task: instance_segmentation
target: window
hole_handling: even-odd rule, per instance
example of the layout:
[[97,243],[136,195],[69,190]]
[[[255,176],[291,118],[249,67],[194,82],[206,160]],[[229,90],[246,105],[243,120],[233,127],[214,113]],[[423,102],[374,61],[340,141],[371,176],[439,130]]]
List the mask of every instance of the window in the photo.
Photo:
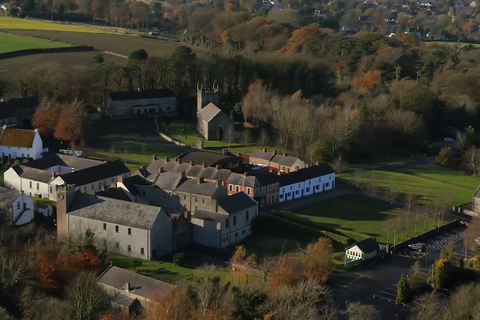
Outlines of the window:
[[308,188],[310,187],[306,188],[306,192],[310,192],[310,188]]
[[39,190],[39,183],[37,183],[37,190]]
[[31,180],[29,183],[29,187],[32,188],[33,188],[33,184]]
[[17,202],[17,210],[20,210],[21,206],[20,202],[18,200]]
[[239,237],[238,236],[238,232],[236,233],[235,234],[235,238]]
[[236,186],[235,190],[236,188],[236,190],[234,191],[239,192],[239,186]]
[[112,184],[114,182],[114,178],[112,178],[111,180]]
[[198,200],[196,196],[195,198],[195,202],[198,202]]
[[249,212],[247,209],[246,214],[246,221],[249,221]]
[[131,232],[131,228],[128,228],[128,235],[129,235],[133,234]]
[[246,234],[245,233],[245,230],[242,230],[242,235]]
[[205,203],[205,199],[202,199],[202,203]]
[[265,187],[262,187],[262,194],[265,194]]
[[118,234],[119,230],[119,226],[115,226],[115,230]]
[[92,183],[91,187],[92,191],[94,189],[94,185]]
[[319,189],[319,185],[316,185],[315,188],[317,191]]
[[299,194],[299,190],[298,190],[294,192],[296,193],[295,194],[299,195],[297,194]]
[[328,182],[324,185],[328,188],[330,185],[330,183]]
[[145,252],[144,248],[141,248],[141,254],[144,255],[145,253]]
[[128,245],[128,252],[131,252],[131,245]]
[[119,247],[119,243],[117,241],[115,245],[116,247],[117,250]]
[[24,154],[22,153],[21,157],[24,158]]
[[102,185],[101,186],[101,182],[98,183],[98,188],[101,189]]
[[51,186],[49,187],[50,193],[53,193],[53,187]]
[[184,200],[188,199],[187,198],[186,194],[185,196],[184,194]]
[[107,228],[107,227],[106,223],[103,223],[103,230],[106,230]]
[[236,217],[234,214],[233,219],[233,226],[236,226]]
[[247,193],[250,194],[251,194],[251,188],[247,188]]
[[226,228],[229,228],[229,220],[230,219],[226,218],[225,223]]

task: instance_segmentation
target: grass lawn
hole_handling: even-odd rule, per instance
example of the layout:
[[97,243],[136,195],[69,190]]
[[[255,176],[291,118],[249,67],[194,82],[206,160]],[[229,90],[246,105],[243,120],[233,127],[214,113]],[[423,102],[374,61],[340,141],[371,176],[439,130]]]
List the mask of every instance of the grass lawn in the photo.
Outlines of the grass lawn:
[[[213,276],[218,276],[224,281],[231,272],[224,268],[217,268],[213,270],[210,268],[202,268],[203,265],[196,261],[188,259],[186,267],[175,266],[172,262],[150,261],[142,261],[142,265],[137,268],[136,272],[140,274],[173,284],[185,277],[190,276],[196,277]],[[108,259],[113,261],[113,265],[122,268],[133,271],[132,264],[133,258],[119,255],[109,255]],[[163,267],[166,270],[162,270]]]
[[110,33],[110,32],[99,29],[84,26],[80,26],[58,23],[53,23],[46,20],[35,20],[16,18],[0,17],[0,29],[19,29],[38,30],[61,31],[75,32],[92,33]]
[[[167,156],[171,157],[175,157],[182,152],[183,149],[173,146],[171,147],[157,146],[150,144],[132,141],[115,142],[111,150],[97,149],[95,153],[108,157],[115,158],[119,158],[126,161],[128,166],[128,162],[144,163],[144,164],[152,162],[152,157],[155,153],[159,158],[163,158]],[[129,168],[133,168],[131,165]]]
[[[306,243],[296,241],[288,239],[279,238],[264,236],[251,236],[244,241],[244,242],[240,244],[244,246],[248,254],[256,254],[260,258],[264,258],[269,257],[276,256],[283,253],[292,253],[296,251],[300,248],[306,247]],[[232,256],[235,250],[235,246],[233,246],[229,250]]]
[[[444,168],[434,165],[423,166],[408,168],[403,172],[379,171],[380,170],[363,172],[364,180],[374,179],[376,185],[382,188],[387,188],[391,185],[398,187],[400,193],[412,192],[417,198],[417,203],[422,203],[425,197],[426,203],[439,202],[443,201],[444,194],[447,193],[450,205],[458,205],[470,202],[473,194],[478,186],[479,182],[461,172]],[[354,175],[352,172],[342,174],[338,177],[348,180],[352,180]]]
[[68,47],[69,45],[63,43],[27,37],[5,33],[0,33],[0,53],[17,51],[20,50],[32,49],[53,48]]
[[[331,229],[339,228],[353,231],[368,234],[376,238],[380,242],[386,242],[387,234],[383,227],[383,221],[392,215],[396,215],[400,214],[399,209],[393,208],[388,204],[378,200],[358,195],[347,195],[340,197],[334,198],[311,205],[296,209],[295,212],[299,217],[305,218]],[[402,241],[406,239],[404,226],[399,233],[399,240]],[[427,219],[427,230],[433,227],[434,219]],[[414,235],[414,227],[413,224],[409,227],[409,236]],[[423,232],[423,222],[418,224],[418,232]]]

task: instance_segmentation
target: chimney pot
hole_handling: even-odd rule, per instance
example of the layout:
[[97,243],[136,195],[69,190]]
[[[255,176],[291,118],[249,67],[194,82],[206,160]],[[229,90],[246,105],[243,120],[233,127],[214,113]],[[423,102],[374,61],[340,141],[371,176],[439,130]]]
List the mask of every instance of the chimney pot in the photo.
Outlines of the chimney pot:
[[287,152],[283,153],[283,157],[287,157],[287,153],[285,153]]
[[118,182],[123,182],[123,177],[122,176],[118,176],[117,179]]
[[315,165],[318,166],[319,164],[318,160],[317,162],[316,160]]
[[130,284],[131,283],[127,282],[125,284],[125,292],[129,292],[130,290]]
[[204,177],[200,177],[198,180],[198,184],[205,182],[204,181]]
[[273,155],[276,155],[276,150],[275,149],[272,151]]
[[182,178],[185,178],[186,176],[186,171],[184,170],[182,171],[179,172],[179,173]]
[[190,161],[190,166],[194,166],[194,161]]
[[167,155],[165,158],[165,162],[169,162],[170,159]]
[[55,172],[51,172],[52,176],[52,178],[55,178]]
[[295,166],[295,171],[299,171],[299,166]]
[[222,180],[221,185],[224,187],[226,187],[226,182]]
[[207,168],[206,162],[203,162],[203,168]]
[[176,161],[179,165],[180,162],[180,158],[177,158]]
[[160,167],[159,170],[160,175],[161,173],[165,172],[165,171],[164,167]]
[[273,172],[273,168],[269,168],[269,173],[272,173]]
[[154,161],[157,160],[157,155],[155,154],[154,153],[153,158]]
[[263,151],[264,153],[267,152],[267,148],[263,148]]
[[216,170],[220,170],[220,164],[217,164],[216,166]]
[[245,177],[248,176],[248,172],[244,172],[244,175]]
[[225,149],[222,149],[222,155],[225,155],[226,152]]
[[304,165],[306,166],[304,167],[309,168],[309,164],[308,163]]

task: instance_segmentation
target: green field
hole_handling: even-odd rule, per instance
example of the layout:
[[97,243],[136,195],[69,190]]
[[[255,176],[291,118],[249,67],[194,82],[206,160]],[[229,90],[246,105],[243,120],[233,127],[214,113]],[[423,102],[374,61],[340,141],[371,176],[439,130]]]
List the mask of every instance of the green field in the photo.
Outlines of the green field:
[[[136,272],[140,274],[166,282],[174,284],[181,279],[188,276],[197,277],[202,277],[211,275],[220,277],[224,281],[230,272],[227,269],[218,267],[213,270],[201,267],[204,266],[199,262],[187,259],[187,263],[186,267],[177,266],[170,262],[152,261],[142,261],[141,266],[137,268]],[[122,268],[133,271],[132,262],[134,259],[126,256],[116,255],[109,255],[108,259],[113,261],[113,265]]]
[[[399,215],[406,216],[400,210],[391,206],[387,203],[374,199],[359,195],[348,195],[334,198],[301,208],[295,210],[295,215],[309,220],[318,223],[319,227],[325,227],[326,230],[341,229],[367,234],[375,238],[380,242],[386,242],[387,238],[387,232],[383,226],[383,221],[388,218],[394,215]],[[405,226],[401,227],[399,233],[399,240],[402,241],[406,240],[415,234],[414,219],[414,215],[412,212],[409,217],[410,223],[408,230],[408,237],[405,233]],[[418,234],[424,232],[423,227],[423,220],[421,216],[418,216],[417,229]],[[427,218],[426,225],[427,231],[434,227],[435,219],[431,218]],[[392,242],[392,234],[390,234],[390,242]]]
[[[449,205],[458,205],[470,202],[473,194],[480,182],[462,172],[444,168],[436,165],[429,165],[427,166],[422,166],[407,168],[399,172],[375,170],[376,171],[363,171],[364,181],[367,183],[373,179],[375,185],[385,189],[392,185],[398,188],[398,192],[404,194],[411,191],[416,197],[417,203],[438,203],[443,201],[445,195],[447,195]],[[354,172],[350,172],[337,176],[351,182],[354,178]]]
[[0,33],[0,53],[10,52],[29,49],[39,49],[68,47],[70,45],[59,42],[50,41],[42,39],[27,37],[5,33]]
[[79,26],[59,23],[55,23],[44,20],[35,20],[16,18],[0,17],[0,29],[20,29],[37,30],[60,31],[76,32],[89,33],[112,33],[100,29],[92,28],[85,26]]

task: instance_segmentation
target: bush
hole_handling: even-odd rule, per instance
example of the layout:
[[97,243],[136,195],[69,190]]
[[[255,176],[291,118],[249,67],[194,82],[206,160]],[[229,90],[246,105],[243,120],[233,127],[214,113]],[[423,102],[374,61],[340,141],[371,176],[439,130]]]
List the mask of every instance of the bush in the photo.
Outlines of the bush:
[[451,168],[455,165],[455,157],[451,149],[451,147],[446,147],[441,149],[439,153],[436,157],[435,160],[438,165],[446,167]]
[[185,254],[181,253],[178,253],[173,256],[173,261],[174,265],[184,267],[186,263],[186,258]]

